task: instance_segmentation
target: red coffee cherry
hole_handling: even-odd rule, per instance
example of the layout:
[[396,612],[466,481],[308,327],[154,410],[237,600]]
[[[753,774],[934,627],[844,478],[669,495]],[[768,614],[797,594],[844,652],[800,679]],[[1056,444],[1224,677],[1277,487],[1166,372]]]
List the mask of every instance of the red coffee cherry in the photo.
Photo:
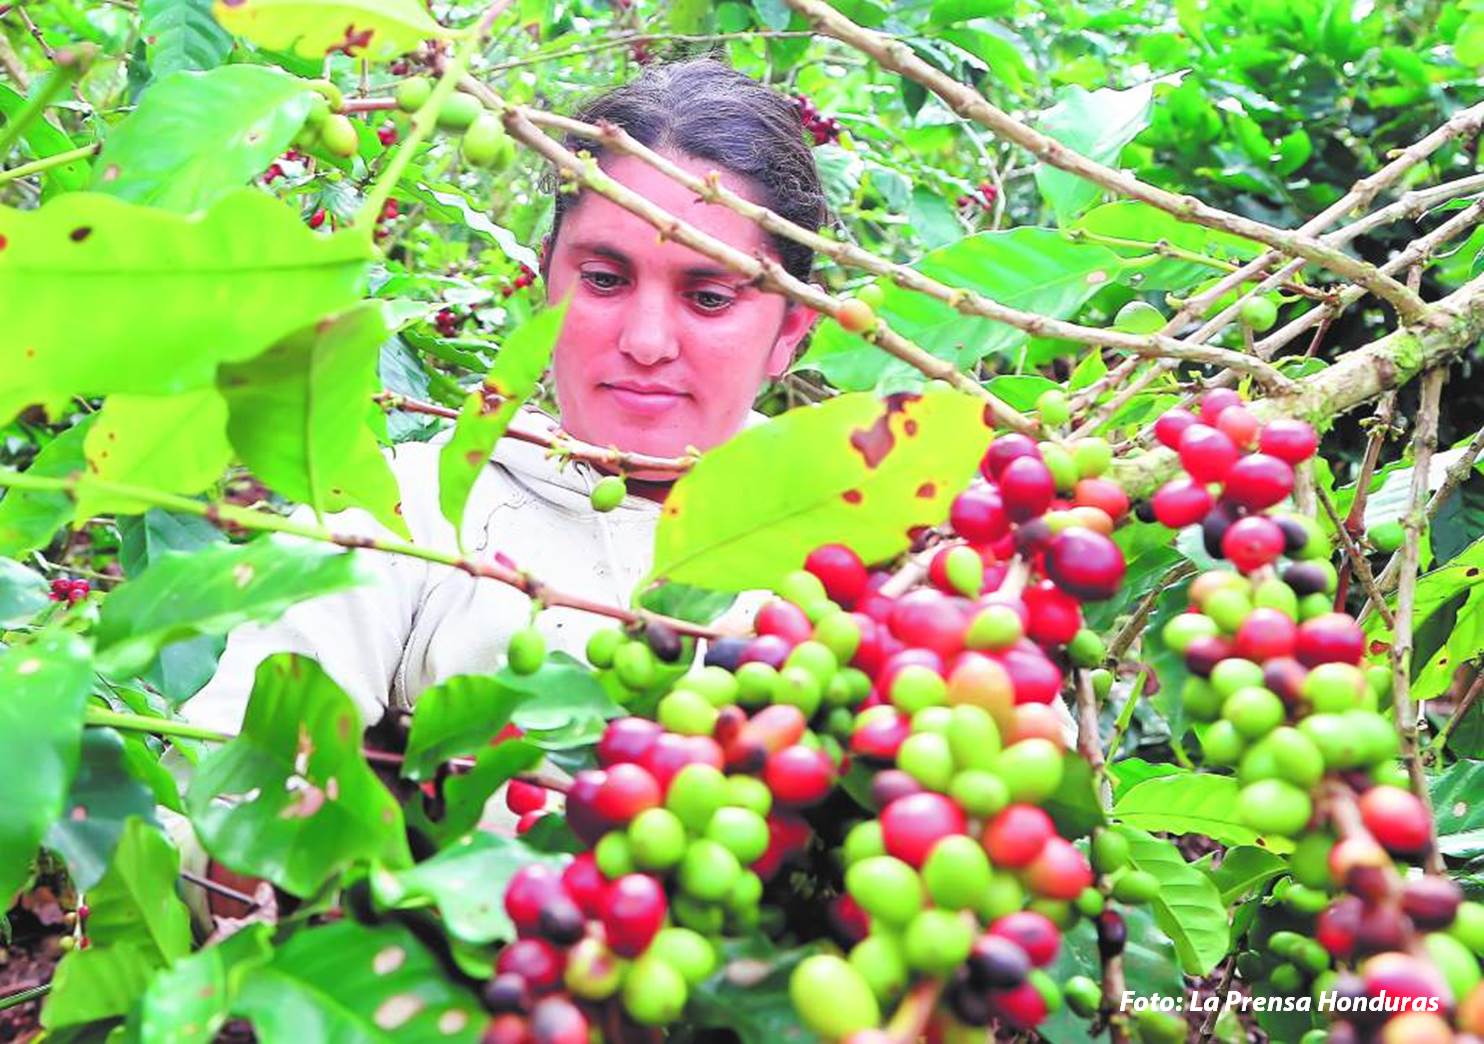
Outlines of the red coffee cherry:
[[1004,536],[1009,530],[1009,521],[1000,493],[994,488],[987,485],[977,484],[961,492],[951,503],[949,521],[954,531],[965,539],[973,543],[990,543]]
[[1223,493],[1224,498],[1249,511],[1260,511],[1278,504],[1293,491],[1294,475],[1292,466],[1277,458],[1261,453],[1254,453],[1237,460],[1227,471]]
[[883,838],[887,853],[916,867],[921,867],[933,845],[945,836],[965,833],[966,823],[964,812],[955,802],[943,795],[932,792],[922,792],[897,799],[883,809],[880,816]]
[[1178,529],[1201,522],[1212,508],[1214,500],[1205,486],[1187,477],[1180,477],[1165,483],[1154,495],[1151,502],[1155,518],[1160,524],[1173,529]]
[[1330,662],[1359,663],[1365,652],[1365,637],[1363,631],[1353,618],[1343,613],[1331,613],[1309,619],[1299,626],[1294,656],[1308,668]]
[[1047,550],[1044,565],[1046,574],[1060,587],[1083,601],[1105,600],[1116,594],[1125,574],[1126,566],[1122,551],[1110,538],[1088,529],[1074,526],[1063,530],[1053,538]]
[[1201,396],[1199,408],[1201,422],[1214,427],[1221,414],[1229,407],[1240,406],[1242,402],[1240,395],[1232,389],[1218,388],[1207,392]]
[[993,865],[1015,868],[1026,867],[1032,863],[1055,833],[1055,827],[1048,814],[1036,806],[1020,803],[1007,806],[985,825],[982,841]]
[[859,555],[852,549],[842,544],[829,544],[817,548],[807,556],[803,567],[821,581],[829,598],[843,607],[851,608],[866,589],[868,573]]
[[996,437],[989,447],[981,461],[981,472],[986,479],[996,480],[1010,462],[1021,457],[1028,457],[1040,462],[1041,454],[1038,444],[1027,436],[1017,433],[1006,433]]
[[622,957],[635,957],[644,951],[663,925],[668,909],[668,904],[664,890],[654,878],[643,874],[628,874],[612,882],[606,893],[602,921],[608,944],[613,951]]
[[1259,448],[1263,453],[1295,465],[1313,456],[1317,449],[1318,437],[1313,427],[1306,421],[1293,419],[1280,418],[1270,422],[1263,428],[1259,437]]
[[1380,785],[1371,788],[1361,795],[1358,804],[1363,822],[1374,838],[1389,851],[1400,854],[1416,854],[1426,849],[1429,843],[1431,825],[1427,810],[1422,801],[1409,791],[1389,785]]
[[805,807],[817,803],[827,796],[834,782],[835,772],[833,763],[826,753],[800,745],[794,745],[778,751],[768,758],[763,775],[764,781],[779,802],[794,807]]
[[1045,513],[1055,496],[1055,480],[1049,468],[1037,457],[1022,456],[1010,461],[999,474],[999,484],[1007,515],[1016,522],[1026,522]]
[[1155,437],[1161,444],[1173,450],[1179,449],[1181,439],[1186,429],[1197,422],[1197,416],[1186,409],[1175,407],[1162,414],[1154,423],[1153,429]]
[[1285,542],[1283,531],[1275,522],[1265,516],[1253,515],[1239,519],[1227,529],[1222,538],[1222,549],[1225,556],[1243,573],[1247,573],[1273,562],[1283,553]]
[[1043,914],[1029,910],[1020,910],[998,918],[988,928],[988,935],[1013,941],[1025,954],[1034,967],[1046,967],[1056,959],[1061,939],[1061,933],[1055,924]]
[[1200,482],[1223,482],[1239,456],[1238,448],[1227,435],[1212,427],[1198,422],[1187,427],[1181,437],[1178,452],[1182,466],[1193,479]]

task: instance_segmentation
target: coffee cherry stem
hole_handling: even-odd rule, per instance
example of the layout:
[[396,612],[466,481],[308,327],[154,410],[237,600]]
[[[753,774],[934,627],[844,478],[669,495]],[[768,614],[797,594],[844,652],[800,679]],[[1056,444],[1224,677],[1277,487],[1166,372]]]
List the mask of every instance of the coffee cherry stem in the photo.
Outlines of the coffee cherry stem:
[[886,1026],[886,1032],[894,1044],[910,1044],[921,1039],[942,995],[945,983],[940,979],[926,979],[915,985],[903,999]]

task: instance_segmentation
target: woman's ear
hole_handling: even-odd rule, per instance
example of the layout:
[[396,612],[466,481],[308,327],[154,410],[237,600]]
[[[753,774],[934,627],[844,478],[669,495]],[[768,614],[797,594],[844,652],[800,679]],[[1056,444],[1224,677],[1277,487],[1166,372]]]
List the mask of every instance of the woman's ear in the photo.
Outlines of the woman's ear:
[[550,255],[553,236],[549,233],[542,238],[538,255],[538,268],[544,282],[547,281],[550,264]]
[[775,378],[781,376],[793,362],[799,345],[812,328],[820,315],[817,311],[799,302],[790,300],[787,305],[777,337],[767,359],[767,375]]

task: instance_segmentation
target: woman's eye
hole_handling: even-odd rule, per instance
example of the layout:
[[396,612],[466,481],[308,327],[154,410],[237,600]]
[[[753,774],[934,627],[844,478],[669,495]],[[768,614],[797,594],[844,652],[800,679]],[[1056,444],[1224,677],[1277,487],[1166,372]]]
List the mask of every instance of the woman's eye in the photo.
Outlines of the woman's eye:
[[614,273],[602,271],[589,271],[583,273],[582,278],[597,290],[610,290],[615,289],[623,283],[622,278]]
[[705,290],[696,292],[693,296],[695,301],[704,311],[718,311],[732,304],[732,299],[729,295]]

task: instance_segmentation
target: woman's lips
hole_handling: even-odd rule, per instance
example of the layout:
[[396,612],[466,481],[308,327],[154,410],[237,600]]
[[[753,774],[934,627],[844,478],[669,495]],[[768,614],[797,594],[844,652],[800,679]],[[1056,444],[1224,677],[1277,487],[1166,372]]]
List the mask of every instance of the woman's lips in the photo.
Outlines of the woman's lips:
[[667,389],[612,385],[604,385],[605,390],[609,392],[620,407],[631,412],[648,416],[655,416],[665,413],[678,405],[688,397],[683,393]]

